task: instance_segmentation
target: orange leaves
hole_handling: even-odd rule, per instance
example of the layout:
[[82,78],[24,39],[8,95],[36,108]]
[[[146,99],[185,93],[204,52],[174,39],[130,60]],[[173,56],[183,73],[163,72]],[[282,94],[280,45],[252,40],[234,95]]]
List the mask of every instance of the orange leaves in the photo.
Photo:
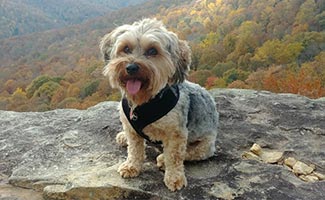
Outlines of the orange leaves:
[[278,93],[281,92],[279,80],[282,80],[282,72],[281,74],[282,67],[280,66],[273,66],[269,68],[263,73],[263,78],[260,80],[262,84],[262,89]]
[[279,93],[291,93],[298,94],[312,98],[318,98],[324,95],[325,89],[321,83],[321,78],[311,69],[301,68],[296,72],[292,70],[283,68],[283,67],[275,69],[276,68],[272,67],[267,70],[263,82],[263,89]]
[[286,92],[303,95],[312,98],[317,98],[321,97],[324,90],[322,87],[320,78],[316,76],[313,76],[312,71],[307,71],[306,69],[302,68],[297,72],[287,71],[286,74],[285,80],[281,80],[281,89]]
[[237,80],[233,82],[228,85],[228,88],[234,88],[245,89],[249,89],[249,87],[245,82],[240,80]]
[[208,77],[206,81],[205,86],[207,89],[211,89],[215,84],[215,82],[216,82],[218,78],[213,76],[209,77]]
[[208,77],[212,75],[210,71],[208,70],[197,70],[199,71],[192,72],[189,77],[189,80],[196,83],[201,84],[199,85],[204,86]]
[[204,86],[208,89],[217,88],[236,88],[247,89],[266,90],[277,93],[290,93],[302,95],[311,98],[319,98],[325,95],[325,72],[319,69],[320,64],[319,61],[319,56],[315,61],[305,64],[301,67],[277,66],[274,65],[266,69],[260,69],[248,75],[248,79],[246,72],[235,69],[228,70],[222,77],[217,77],[213,75],[213,73],[208,70],[200,70],[195,72],[190,76],[192,81],[196,82]]

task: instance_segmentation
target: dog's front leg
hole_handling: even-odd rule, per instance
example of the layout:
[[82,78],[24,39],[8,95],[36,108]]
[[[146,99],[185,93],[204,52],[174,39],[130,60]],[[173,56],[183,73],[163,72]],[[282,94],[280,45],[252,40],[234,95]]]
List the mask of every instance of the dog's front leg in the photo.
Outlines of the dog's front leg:
[[168,140],[164,141],[164,156],[165,172],[164,181],[166,186],[172,191],[180,190],[181,189],[187,185],[187,181],[185,176],[184,167],[184,162],[186,151],[187,138],[186,138],[185,134],[175,134],[174,137],[169,138]]
[[125,132],[127,139],[128,144],[127,151],[128,153],[127,160],[119,166],[118,171],[123,178],[135,177],[138,176],[141,170],[145,157],[145,148],[144,139],[139,136],[132,130],[126,130]]

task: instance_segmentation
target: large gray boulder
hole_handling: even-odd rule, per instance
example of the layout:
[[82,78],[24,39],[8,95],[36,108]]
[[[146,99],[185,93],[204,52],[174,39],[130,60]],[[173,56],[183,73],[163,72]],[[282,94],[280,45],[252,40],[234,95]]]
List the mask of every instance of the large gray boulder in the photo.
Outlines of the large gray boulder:
[[155,165],[155,157],[159,154],[160,148],[154,147],[147,147],[147,159],[142,172],[139,177],[128,179],[122,179],[116,171],[118,165],[126,159],[126,149],[115,144],[115,136],[121,129],[117,108],[117,102],[104,102],[85,110],[65,109],[39,113],[22,113],[6,111],[0,111],[0,200],[19,199],[51,199],[55,200],[72,199],[214,199],[325,199],[325,181],[320,179],[312,182],[306,182],[302,180],[288,167],[280,162],[270,164],[258,159],[246,159],[242,156],[255,143],[259,144],[264,150],[282,152],[283,158],[292,157],[313,167],[314,171],[320,174],[325,174],[325,99],[312,100],[301,96],[289,94],[275,94],[263,91],[224,89],[217,89],[211,91],[216,101],[220,116],[220,122],[219,133],[216,145],[218,150],[215,156],[205,161],[184,163],[189,186],[178,192],[170,192],[163,183],[163,173]]

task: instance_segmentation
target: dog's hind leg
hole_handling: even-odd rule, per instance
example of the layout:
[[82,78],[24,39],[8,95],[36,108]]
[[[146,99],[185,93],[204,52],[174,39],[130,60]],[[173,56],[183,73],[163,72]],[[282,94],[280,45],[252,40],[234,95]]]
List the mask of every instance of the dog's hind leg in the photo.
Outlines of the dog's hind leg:
[[214,136],[210,136],[212,137],[208,137],[202,138],[198,140],[187,145],[186,155],[185,160],[189,161],[202,160],[206,159],[214,155],[215,151],[215,143],[216,137]]
[[[201,139],[187,145],[185,160],[188,161],[192,161],[203,160],[213,156],[215,152],[215,136],[211,137],[207,137],[203,139]],[[163,153],[156,157],[156,159],[158,168],[163,171],[165,170],[164,155]]]

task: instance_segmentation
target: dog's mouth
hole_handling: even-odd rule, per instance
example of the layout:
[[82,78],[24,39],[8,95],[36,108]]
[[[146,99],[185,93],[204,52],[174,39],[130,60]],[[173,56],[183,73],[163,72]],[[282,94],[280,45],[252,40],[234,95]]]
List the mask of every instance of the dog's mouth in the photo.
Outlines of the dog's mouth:
[[144,79],[136,77],[127,77],[120,79],[121,81],[121,85],[124,87],[128,94],[132,95],[136,95],[140,90],[147,87],[148,82],[149,81]]
[[137,94],[140,90],[142,85],[142,82],[140,80],[136,79],[130,79],[126,81],[126,89],[129,94],[133,95]]
[[[129,65],[124,64],[127,66],[122,66],[118,69],[120,69],[119,73],[119,84],[121,88],[123,88],[127,94],[132,96],[139,95],[139,94],[142,90],[146,90],[149,86],[150,82],[149,78],[150,76],[149,70],[145,67],[140,67],[139,68],[140,64],[132,64],[134,65],[128,64]],[[135,71],[130,71],[133,70],[134,70]]]

